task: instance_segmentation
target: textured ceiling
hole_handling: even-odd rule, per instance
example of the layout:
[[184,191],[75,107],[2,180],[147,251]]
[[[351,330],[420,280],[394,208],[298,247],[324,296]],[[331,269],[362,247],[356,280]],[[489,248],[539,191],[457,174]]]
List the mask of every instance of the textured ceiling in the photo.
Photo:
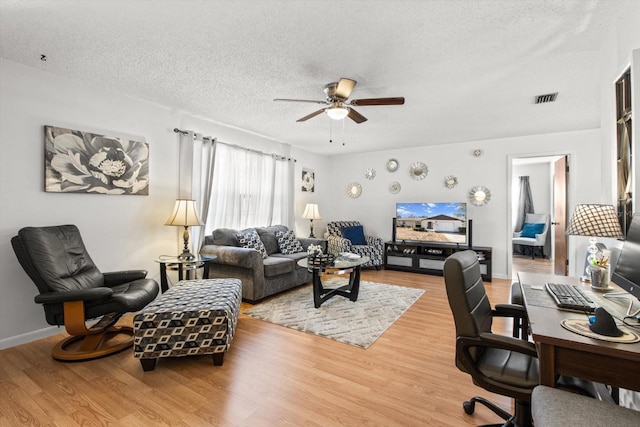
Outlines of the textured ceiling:
[[[318,153],[329,154],[368,151],[593,128],[600,125],[600,82],[598,64],[600,43],[617,20],[617,14],[626,1],[607,0],[521,1],[506,0],[388,1],[80,1],[0,0],[0,57],[190,113]],[[301,124],[295,121],[321,107],[313,104],[272,102],[274,98],[324,99],[323,86],[344,76],[359,81],[351,98],[405,96],[406,105],[357,107],[369,120],[362,124],[332,121],[323,114]],[[534,106],[534,96],[559,91],[557,103]],[[47,62],[40,61],[40,54],[47,54]],[[329,144],[330,126],[334,142]]]

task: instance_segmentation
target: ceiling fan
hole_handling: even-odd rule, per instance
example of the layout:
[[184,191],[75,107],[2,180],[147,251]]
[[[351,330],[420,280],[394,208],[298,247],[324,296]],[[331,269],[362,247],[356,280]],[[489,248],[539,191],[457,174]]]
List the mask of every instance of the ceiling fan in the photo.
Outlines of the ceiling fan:
[[347,116],[357,123],[362,123],[368,119],[353,109],[353,106],[399,105],[404,105],[404,97],[374,98],[348,100],[350,95],[357,83],[354,79],[342,78],[337,82],[326,84],[324,90],[327,99],[323,101],[278,98],[273,101],[300,102],[323,104],[327,106],[297,120],[297,122],[302,122],[312,118],[324,112],[331,118],[337,120],[343,119]]

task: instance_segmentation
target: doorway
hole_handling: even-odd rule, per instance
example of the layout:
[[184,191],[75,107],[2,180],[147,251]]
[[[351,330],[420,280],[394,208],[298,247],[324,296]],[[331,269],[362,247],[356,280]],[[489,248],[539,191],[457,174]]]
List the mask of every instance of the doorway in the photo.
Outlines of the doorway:
[[521,176],[528,176],[533,210],[536,214],[549,214],[550,222],[544,246],[536,248],[535,256],[532,260],[530,249],[522,255],[509,240],[508,249],[508,263],[510,277],[517,281],[517,272],[527,272],[567,275],[567,237],[565,233],[567,217],[569,170],[569,154],[550,154],[533,157],[521,157],[511,156],[510,161],[511,189],[509,207],[509,223],[507,233],[510,239],[518,223],[518,218]]

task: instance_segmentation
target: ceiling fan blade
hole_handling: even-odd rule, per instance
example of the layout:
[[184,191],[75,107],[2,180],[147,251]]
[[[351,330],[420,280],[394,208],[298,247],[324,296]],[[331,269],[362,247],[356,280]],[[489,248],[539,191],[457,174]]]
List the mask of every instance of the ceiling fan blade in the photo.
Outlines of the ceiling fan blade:
[[313,103],[320,104],[327,104],[327,102],[325,101],[310,100],[292,99],[277,98],[273,100],[276,101],[295,102]]
[[350,108],[349,111],[348,117],[352,119],[355,122],[359,124],[368,120],[367,118],[363,116],[352,108]]
[[336,88],[335,93],[336,98],[344,100],[348,99],[357,82],[353,80],[345,78],[341,78]]
[[318,110],[308,115],[297,120],[297,122],[302,122],[312,118],[322,113],[327,109],[324,108],[319,110]]
[[350,101],[350,105],[363,106],[389,105],[403,105],[405,100],[404,97],[392,97],[388,98],[381,98],[359,99]]

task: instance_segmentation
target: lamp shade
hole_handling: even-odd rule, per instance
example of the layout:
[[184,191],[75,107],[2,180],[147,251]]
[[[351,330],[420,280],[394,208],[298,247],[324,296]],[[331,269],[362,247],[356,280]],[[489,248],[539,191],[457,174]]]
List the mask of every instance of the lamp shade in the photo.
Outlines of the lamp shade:
[[569,226],[567,230],[567,234],[572,235],[598,237],[623,238],[621,227],[616,212],[615,207],[611,205],[595,204],[582,204],[577,206],[571,218]]
[[348,108],[337,106],[335,107],[330,107],[325,110],[326,113],[331,119],[338,120],[344,119],[349,113],[349,112]]
[[319,213],[318,206],[317,204],[306,204],[306,206],[302,216],[302,218],[307,219],[321,219],[321,217]]
[[165,225],[180,226],[199,226],[204,224],[199,217],[195,200],[178,199],[175,203],[173,210]]

